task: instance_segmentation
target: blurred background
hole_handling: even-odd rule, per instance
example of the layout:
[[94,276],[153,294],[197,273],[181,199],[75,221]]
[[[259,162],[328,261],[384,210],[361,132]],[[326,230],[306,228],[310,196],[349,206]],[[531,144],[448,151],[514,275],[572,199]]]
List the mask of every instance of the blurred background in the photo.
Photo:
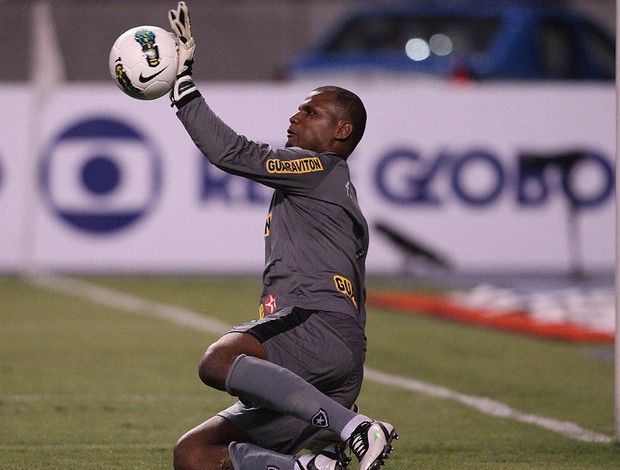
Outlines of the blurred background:
[[[441,8],[451,4],[461,5],[471,13],[480,12],[479,4],[496,5],[508,5],[515,2],[462,0],[447,2],[437,1],[291,0],[202,0],[189,3],[192,18],[193,32],[198,44],[195,76],[200,80],[216,81],[223,80],[245,81],[270,80],[280,76],[283,64],[304,52],[322,40],[350,14],[370,9],[383,9],[398,6],[421,6]],[[107,58],[110,46],[121,33],[132,27],[147,24],[168,28],[166,12],[176,6],[173,0],[135,0],[130,2],[111,0],[50,0],[54,22],[66,67],[66,78],[71,81],[108,80]],[[28,78],[30,49],[33,29],[30,0],[2,0],[0,4],[0,16],[2,20],[0,39],[5,55],[0,67],[0,81],[22,81]],[[614,34],[616,1],[612,0],[564,0],[552,1],[536,0],[523,3],[535,6],[546,4],[569,8],[592,19],[610,34]]]
[[[613,330],[612,289],[615,253],[615,0],[503,2],[499,1],[205,0],[189,3],[197,50],[194,76],[213,108],[236,130],[256,140],[283,145],[289,117],[311,88],[329,83],[351,88],[363,98],[370,115],[366,134],[349,165],[371,228],[372,247],[367,266],[371,275],[410,276],[447,283],[490,283],[511,289],[507,296],[493,292],[467,302],[497,302],[507,309],[522,308],[523,298],[541,289],[580,288],[572,309],[601,312],[596,321]],[[2,60],[0,64],[0,211],[6,224],[0,234],[0,272],[48,271],[78,273],[210,274],[260,272],[263,264],[262,229],[270,191],[222,173],[205,163],[174,115],[166,98],[147,102],[130,99],[114,86],[107,61],[115,38],[133,26],[154,25],[168,29],[167,11],[176,6],[174,1],[55,0],[35,1],[0,1]]]

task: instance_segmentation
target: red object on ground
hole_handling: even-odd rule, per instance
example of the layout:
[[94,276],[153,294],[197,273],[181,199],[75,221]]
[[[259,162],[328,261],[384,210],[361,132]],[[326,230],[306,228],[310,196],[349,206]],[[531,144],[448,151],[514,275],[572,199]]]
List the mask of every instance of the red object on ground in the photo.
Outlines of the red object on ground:
[[400,311],[413,314],[422,314],[440,317],[468,324],[472,324],[551,339],[577,342],[614,343],[614,335],[607,333],[593,330],[583,326],[565,322],[559,323],[543,322],[533,318],[526,312],[502,312],[486,309],[480,309],[462,306],[441,295],[429,295],[394,292],[375,292],[369,294],[366,302],[368,306],[376,307]]

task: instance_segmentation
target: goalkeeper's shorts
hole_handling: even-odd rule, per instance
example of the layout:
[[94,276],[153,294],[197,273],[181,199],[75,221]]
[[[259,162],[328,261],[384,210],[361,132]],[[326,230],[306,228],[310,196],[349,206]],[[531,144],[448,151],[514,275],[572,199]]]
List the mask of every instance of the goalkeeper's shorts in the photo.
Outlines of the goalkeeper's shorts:
[[[359,394],[363,378],[363,368],[366,342],[364,333],[355,319],[345,314],[294,308],[289,308],[268,316],[260,320],[242,324],[234,328],[229,332],[245,332],[257,338],[266,349],[268,360],[292,371],[347,408],[352,406]],[[257,445],[286,454],[293,454],[304,448],[323,431],[296,418],[265,409],[238,402],[217,414],[231,421],[244,430]]]

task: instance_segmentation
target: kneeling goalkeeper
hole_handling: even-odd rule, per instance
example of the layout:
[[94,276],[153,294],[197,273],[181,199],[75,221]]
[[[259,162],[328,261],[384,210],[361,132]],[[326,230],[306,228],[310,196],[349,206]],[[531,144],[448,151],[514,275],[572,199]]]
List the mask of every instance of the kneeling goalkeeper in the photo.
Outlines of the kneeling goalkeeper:
[[[351,411],[361,389],[366,346],[365,327],[365,262],[368,249],[368,227],[359,205],[346,162],[364,134],[367,111],[358,96],[343,88],[328,86],[313,89],[290,118],[285,148],[278,148],[250,140],[231,129],[209,108],[191,77],[195,44],[191,34],[187,5],[183,1],[168,15],[179,46],[179,71],[170,96],[179,118],[197,147],[212,164],[226,172],[256,181],[274,190],[265,225],[265,265],[258,320],[235,327],[209,347],[200,361],[199,376],[206,385],[240,398],[236,403],[184,434],[175,446],[173,463],[176,470],[208,470],[230,468],[237,470],[343,470],[348,465],[347,449],[358,458],[362,470],[377,470],[389,455],[396,434],[393,426]],[[296,455],[326,429],[336,434],[342,441],[314,454]],[[261,109],[246,109],[260,118]]]

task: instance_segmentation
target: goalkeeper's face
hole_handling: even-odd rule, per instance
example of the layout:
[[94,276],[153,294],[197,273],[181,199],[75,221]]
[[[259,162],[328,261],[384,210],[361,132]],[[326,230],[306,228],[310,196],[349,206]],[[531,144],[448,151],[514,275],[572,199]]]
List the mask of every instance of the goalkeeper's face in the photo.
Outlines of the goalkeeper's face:
[[333,92],[320,92],[314,91],[301,103],[298,110],[290,119],[290,125],[287,132],[286,147],[298,147],[320,153],[331,151],[340,155],[342,141],[340,128],[343,122],[338,118],[336,103],[337,95]]

